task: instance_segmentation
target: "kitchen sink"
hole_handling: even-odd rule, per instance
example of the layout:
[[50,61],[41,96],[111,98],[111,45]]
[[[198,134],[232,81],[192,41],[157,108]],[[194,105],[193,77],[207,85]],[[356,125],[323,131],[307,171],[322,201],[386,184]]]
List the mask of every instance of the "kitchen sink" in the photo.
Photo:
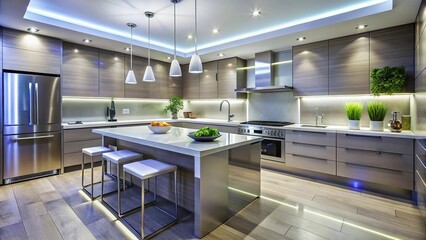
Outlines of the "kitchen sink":
[[301,127],[308,127],[321,128],[325,128],[328,126],[324,125],[316,125],[306,124],[302,124]]

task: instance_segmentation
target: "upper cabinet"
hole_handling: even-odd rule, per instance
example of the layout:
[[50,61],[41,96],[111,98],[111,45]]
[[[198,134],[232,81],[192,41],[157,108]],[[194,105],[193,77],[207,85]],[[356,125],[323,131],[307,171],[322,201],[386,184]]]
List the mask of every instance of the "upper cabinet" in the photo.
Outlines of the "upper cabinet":
[[369,33],[365,33],[329,40],[329,94],[332,95],[359,94],[369,94],[369,87]]
[[169,74],[170,67],[170,63],[158,61],[154,61],[153,70],[157,80],[159,83],[160,94],[159,98],[166,99],[168,99],[173,96],[177,96],[182,97],[182,77],[170,77]]
[[3,69],[8,70],[22,71],[31,72],[53,74],[60,74],[61,70],[61,65],[62,47],[61,40],[40,35],[4,28],[3,31]]
[[293,47],[293,78],[294,96],[327,95],[370,94],[370,73],[373,68],[381,68],[385,66],[398,66],[403,65],[406,71],[407,81],[405,92],[414,92],[414,24],[410,24],[333,39],[325,41],[307,44]]
[[202,99],[214,99],[218,97],[218,80],[217,76],[218,70],[218,65],[217,61],[215,61],[211,62],[203,63],[203,73],[200,74],[200,83],[199,98]]
[[329,61],[328,52],[328,41],[323,41],[314,43],[296,46],[293,49],[293,92],[294,96],[324,95],[328,95],[328,59]]
[[124,97],[124,83],[125,79],[124,72],[124,54],[105,50],[99,50],[99,95],[102,97]]
[[[138,84],[125,84],[125,97],[134,98],[144,98],[157,97],[159,94],[158,87],[158,83],[154,82],[142,82],[143,77],[147,64],[147,60],[148,59],[136,56],[133,56],[133,70]],[[126,54],[125,61],[125,66],[124,79],[125,79],[130,68],[130,56]]]
[[63,45],[62,70],[61,71],[62,93],[63,96],[99,96],[99,72],[98,68],[99,58],[99,51],[98,49],[76,44],[64,42]]
[[188,72],[189,68],[188,64],[181,66],[183,82],[183,98],[188,99],[199,99],[200,95],[200,74],[196,74],[190,73]]
[[226,99],[245,98],[248,96],[244,93],[239,93],[235,92],[235,89],[242,88],[246,87],[247,75],[247,71],[239,71],[236,69],[240,68],[245,67],[247,63],[245,60],[238,58],[228,58],[230,59],[219,60],[217,64],[218,68],[218,99]]
[[412,23],[407,25],[399,26],[371,32],[370,35],[370,71],[374,68],[381,68],[387,66],[404,66],[407,78],[405,92],[414,92],[415,79],[414,72],[414,57],[413,59],[414,51],[414,26]]

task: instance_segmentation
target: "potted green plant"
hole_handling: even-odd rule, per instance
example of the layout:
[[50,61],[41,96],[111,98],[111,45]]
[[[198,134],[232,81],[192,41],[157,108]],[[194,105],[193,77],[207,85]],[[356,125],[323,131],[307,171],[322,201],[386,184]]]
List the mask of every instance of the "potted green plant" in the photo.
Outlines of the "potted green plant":
[[404,66],[392,67],[386,66],[382,68],[375,68],[371,71],[370,76],[371,83],[370,84],[370,90],[373,95],[378,97],[382,93],[389,95],[391,95],[395,93],[402,92],[404,88],[406,80],[405,70]]
[[352,130],[359,130],[360,128],[360,121],[363,108],[363,104],[358,102],[347,102],[345,105],[346,112],[349,122],[349,129]]
[[172,115],[172,119],[178,119],[177,115],[179,110],[182,110],[183,108],[183,101],[180,97],[176,96],[174,96],[169,99],[169,103],[163,110],[165,114],[168,111],[170,111]]
[[387,105],[381,102],[371,102],[367,104],[367,110],[370,120],[370,130],[375,131],[383,131],[384,127],[383,122],[387,112]]

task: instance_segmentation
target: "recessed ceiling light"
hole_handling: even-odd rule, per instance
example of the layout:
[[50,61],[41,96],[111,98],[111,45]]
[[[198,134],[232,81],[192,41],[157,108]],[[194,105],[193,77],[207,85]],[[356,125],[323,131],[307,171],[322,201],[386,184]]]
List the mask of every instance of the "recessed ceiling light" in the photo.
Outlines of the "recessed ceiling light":
[[130,51],[132,49],[129,47],[124,48],[125,51]]
[[90,43],[93,41],[90,39],[83,39],[82,41],[85,43]]
[[190,34],[188,34],[187,39],[192,39],[194,37]]
[[114,57],[115,62],[116,61],[120,59],[118,57]]
[[295,40],[299,41],[303,41],[307,38],[305,37],[300,37]]
[[171,60],[172,58],[169,56],[166,57],[167,60]]
[[221,52],[221,53],[216,54],[220,57],[224,57],[225,55],[225,54]]
[[28,29],[27,27],[27,31],[31,32],[32,33],[40,32],[39,31],[39,29],[33,27],[29,27]]
[[253,17],[259,16],[261,14],[260,10],[256,9],[254,10],[253,10],[251,14],[252,14]]
[[367,27],[369,25],[359,25],[354,28],[356,29],[363,29]]
[[78,49],[74,49],[74,53],[78,53],[80,51]]
[[220,32],[220,29],[218,28],[215,28],[211,31],[215,34]]

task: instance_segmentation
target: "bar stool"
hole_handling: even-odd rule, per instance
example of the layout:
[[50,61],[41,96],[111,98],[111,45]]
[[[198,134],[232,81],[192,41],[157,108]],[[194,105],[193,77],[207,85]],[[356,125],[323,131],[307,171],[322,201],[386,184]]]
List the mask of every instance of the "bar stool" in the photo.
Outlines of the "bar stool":
[[[175,205],[175,221],[155,231],[154,233],[159,231],[163,229],[176,222],[178,218],[178,207],[177,184],[177,166],[169,164],[157,160],[151,159],[125,164],[123,167],[123,174],[129,173],[134,176],[140,179],[142,188],[141,193],[141,217],[142,215],[141,224],[141,238],[144,239],[144,213],[145,197],[145,193],[143,189],[144,185],[144,180],[149,179],[155,176],[155,193],[154,198],[156,198],[156,194],[157,184],[156,177],[160,175],[173,172],[174,174],[174,183]],[[173,216],[163,210],[162,211],[171,216]]]
[[[143,155],[132,151],[126,150],[119,150],[113,152],[103,153],[102,156],[104,158],[102,161],[102,172],[104,173],[105,168],[104,160],[108,161],[117,165],[117,183],[118,189],[117,187],[118,195],[118,207],[117,212],[120,217],[122,215],[121,208],[121,191],[120,184],[121,174],[120,174],[124,164],[133,162],[139,160],[143,159]],[[104,174],[103,175],[102,173],[101,184],[101,201],[103,201],[104,187]],[[125,189],[126,180],[125,179],[125,174],[123,177],[123,189]]]
[[[93,200],[100,196],[95,197],[93,196],[94,194],[93,185],[101,182],[98,182],[94,183],[93,180],[93,170],[94,166],[93,158],[99,156],[100,156],[104,153],[106,153],[112,151],[112,150],[106,147],[100,146],[95,147],[83,148],[82,151],[82,190],[91,197],[92,201]],[[84,163],[85,155],[86,155],[90,156],[91,172],[91,183],[86,185],[84,183],[84,168],[85,170]],[[89,186],[91,186],[91,192],[89,193],[85,188]]]

